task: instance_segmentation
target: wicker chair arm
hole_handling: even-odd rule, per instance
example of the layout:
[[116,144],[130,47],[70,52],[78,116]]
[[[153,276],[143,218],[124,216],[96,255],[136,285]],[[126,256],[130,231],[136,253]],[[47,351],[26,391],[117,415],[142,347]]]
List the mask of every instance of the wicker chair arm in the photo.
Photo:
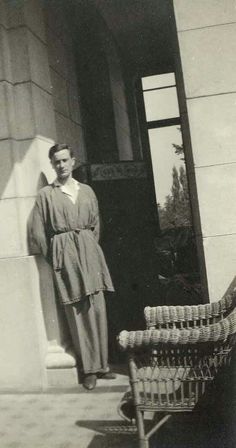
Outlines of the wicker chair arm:
[[236,309],[234,309],[227,317],[216,323],[196,328],[186,328],[180,329],[176,328],[172,329],[158,329],[134,331],[121,331],[118,337],[118,345],[121,350],[133,350],[146,347],[154,347],[158,344],[174,344],[172,345],[181,344],[179,345],[194,344],[208,342],[212,342],[225,341],[230,336],[236,333]]
[[160,326],[165,325],[172,323],[192,321],[207,320],[219,316],[223,316],[228,310],[232,309],[235,304],[236,300],[236,292],[231,293],[217,302],[207,304],[203,304],[188,306],[189,305],[181,306],[163,306],[151,307],[147,306],[144,310],[144,314],[147,327],[156,326],[156,325]]

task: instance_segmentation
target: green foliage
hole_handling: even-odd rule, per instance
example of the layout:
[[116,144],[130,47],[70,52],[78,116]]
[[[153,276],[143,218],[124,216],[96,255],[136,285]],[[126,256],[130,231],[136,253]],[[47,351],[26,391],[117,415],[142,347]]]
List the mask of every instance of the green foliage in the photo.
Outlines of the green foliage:
[[[179,172],[173,165],[172,174],[172,184],[170,194],[166,196],[164,206],[158,205],[159,218],[162,231],[160,236],[155,240],[155,247],[159,261],[159,273],[163,287],[163,294],[167,304],[191,304],[200,303],[202,295],[197,255],[191,219],[191,212],[186,171],[184,166],[179,167]],[[176,154],[184,157],[180,159],[185,161],[183,145],[172,144]]]
[[174,165],[172,172],[172,181],[171,194],[166,196],[164,207],[158,206],[160,225],[161,229],[191,226],[191,216],[189,199],[188,186],[187,178],[185,169],[182,165],[178,171]]
[[[179,173],[174,165],[172,172],[172,181],[171,194],[166,196],[165,203],[163,207],[159,205],[158,206],[160,225],[161,229],[164,229],[182,227],[191,226],[191,213],[189,197],[187,176],[184,166],[180,166]],[[183,144],[181,145],[176,144],[172,144],[176,154],[184,156],[181,160],[185,161]],[[180,127],[179,129],[180,133],[181,131]]]
[[180,159],[184,161],[185,160],[183,148],[183,145],[172,144],[172,145],[175,149],[175,153],[178,155],[182,155],[184,156]]

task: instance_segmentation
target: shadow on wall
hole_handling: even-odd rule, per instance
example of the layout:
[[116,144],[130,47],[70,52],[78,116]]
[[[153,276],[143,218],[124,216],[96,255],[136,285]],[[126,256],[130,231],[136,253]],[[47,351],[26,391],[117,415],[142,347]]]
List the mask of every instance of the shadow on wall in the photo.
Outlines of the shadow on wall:
[[38,191],[42,188],[48,185],[48,182],[46,177],[44,173],[42,171],[39,175],[39,178],[37,184],[37,191]]
[[[18,140],[11,142],[5,140],[0,142],[0,149],[4,154],[4,158],[2,162],[0,173],[0,198],[4,198],[8,199],[18,197],[32,197],[37,189],[42,187],[47,184],[47,174],[50,178],[52,171],[50,164],[44,163],[48,156],[48,149],[55,141],[40,134],[37,134],[29,140],[23,141]],[[39,172],[40,166],[45,165],[45,174]]]

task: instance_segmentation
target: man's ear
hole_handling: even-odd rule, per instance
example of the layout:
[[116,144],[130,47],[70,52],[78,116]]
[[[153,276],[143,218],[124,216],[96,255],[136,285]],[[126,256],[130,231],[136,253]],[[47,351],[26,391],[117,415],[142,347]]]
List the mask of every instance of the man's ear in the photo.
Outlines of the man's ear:
[[76,162],[75,157],[72,157],[72,167],[74,167]]

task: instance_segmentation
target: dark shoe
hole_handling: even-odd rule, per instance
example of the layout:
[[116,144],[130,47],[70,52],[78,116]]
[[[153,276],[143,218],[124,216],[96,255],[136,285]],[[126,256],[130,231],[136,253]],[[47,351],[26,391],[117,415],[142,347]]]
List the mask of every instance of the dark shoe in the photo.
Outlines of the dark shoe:
[[83,384],[84,388],[86,388],[88,390],[93,390],[95,388],[96,384],[96,374],[85,374]]
[[97,374],[97,378],[100,379],[115,379],[117,377],[116,374],[111,371],[106,371],[108,372],[98,372]]

